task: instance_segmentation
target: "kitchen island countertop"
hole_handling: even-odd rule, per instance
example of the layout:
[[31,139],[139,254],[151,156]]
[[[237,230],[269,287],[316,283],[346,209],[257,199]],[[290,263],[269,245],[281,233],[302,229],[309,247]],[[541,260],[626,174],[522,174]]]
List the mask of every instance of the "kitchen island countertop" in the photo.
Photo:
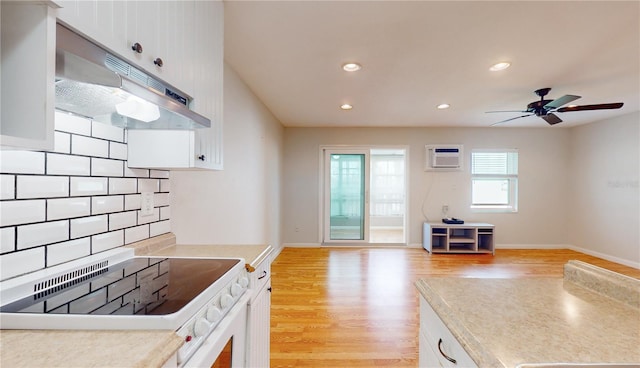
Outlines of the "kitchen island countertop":
[[640,293],[640,280],[630,278],[575,261],[571,261],[565,267],[565,278],[495,279],[450,278],[420,279],[415,286],[479,367],[516,367],[520,364],[545,363],[640,363],[640,309],[637,304]]

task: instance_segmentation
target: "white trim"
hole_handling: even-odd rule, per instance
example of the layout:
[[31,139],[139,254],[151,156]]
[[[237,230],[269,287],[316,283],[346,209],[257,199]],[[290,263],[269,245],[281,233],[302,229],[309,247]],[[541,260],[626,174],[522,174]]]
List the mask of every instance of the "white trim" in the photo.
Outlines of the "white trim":
[[579,247],[571,245],[566,247],[571,250],[586,254],[600,258],[627,266],[638,269],[640,269],[640,262],[635,262],[625,259],[620,258],[606,254]]
[[321,243],[283,243],[282,246],[284,248],[317,248],[321,247]]
[[495,247],[497,249],[570,249],[571,246],[567,244],[496,244]]

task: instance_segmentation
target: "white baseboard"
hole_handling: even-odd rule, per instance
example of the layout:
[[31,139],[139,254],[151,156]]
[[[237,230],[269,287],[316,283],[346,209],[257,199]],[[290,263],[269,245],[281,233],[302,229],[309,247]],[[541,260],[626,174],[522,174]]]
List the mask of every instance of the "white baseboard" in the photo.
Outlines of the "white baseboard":
[[319,243],[283,243],[283,248],[289,247],[290,248],[317,248],[321,246],[321,244]]
[[566,248],[583,253],[600,258],[627,266],[638,269],[640,269],[640,262],[635,262],[625,259],[620,258],[606,254],[575,246],[570,245]]
[[571,246],[567,244],[496,244],[495,247],[497,249],[570,249]]

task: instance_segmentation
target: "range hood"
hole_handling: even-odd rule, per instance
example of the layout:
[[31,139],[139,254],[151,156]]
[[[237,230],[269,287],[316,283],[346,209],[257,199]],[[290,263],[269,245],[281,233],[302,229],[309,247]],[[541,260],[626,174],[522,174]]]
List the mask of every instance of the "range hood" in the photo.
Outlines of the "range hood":
[[90,118],[100,122],[130,129],[163,129],[186,130],[210,127],[211,123],[209,119],[188,109],[192,98],[178,89],[138,68],[61,25],[57,23],[56,36],[56,62],[55,109]]

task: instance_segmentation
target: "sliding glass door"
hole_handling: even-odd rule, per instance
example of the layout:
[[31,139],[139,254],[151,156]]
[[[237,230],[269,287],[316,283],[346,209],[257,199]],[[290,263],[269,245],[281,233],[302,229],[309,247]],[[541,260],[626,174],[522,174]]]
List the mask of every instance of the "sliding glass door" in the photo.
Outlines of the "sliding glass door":
[[325,242],[345,241],[354,242],[368,242],[369,238],[368,223],[368,194],[369,180],[368,176],[369,156],[368,151],[346,150],[325,150],[325,215],[324,238]]
[[324,148],[323,153],[324,190],[323,219],[323,243],[347,243],[406,244],[406,176],[406,148],[360,148],[356,149],[332,148]]

